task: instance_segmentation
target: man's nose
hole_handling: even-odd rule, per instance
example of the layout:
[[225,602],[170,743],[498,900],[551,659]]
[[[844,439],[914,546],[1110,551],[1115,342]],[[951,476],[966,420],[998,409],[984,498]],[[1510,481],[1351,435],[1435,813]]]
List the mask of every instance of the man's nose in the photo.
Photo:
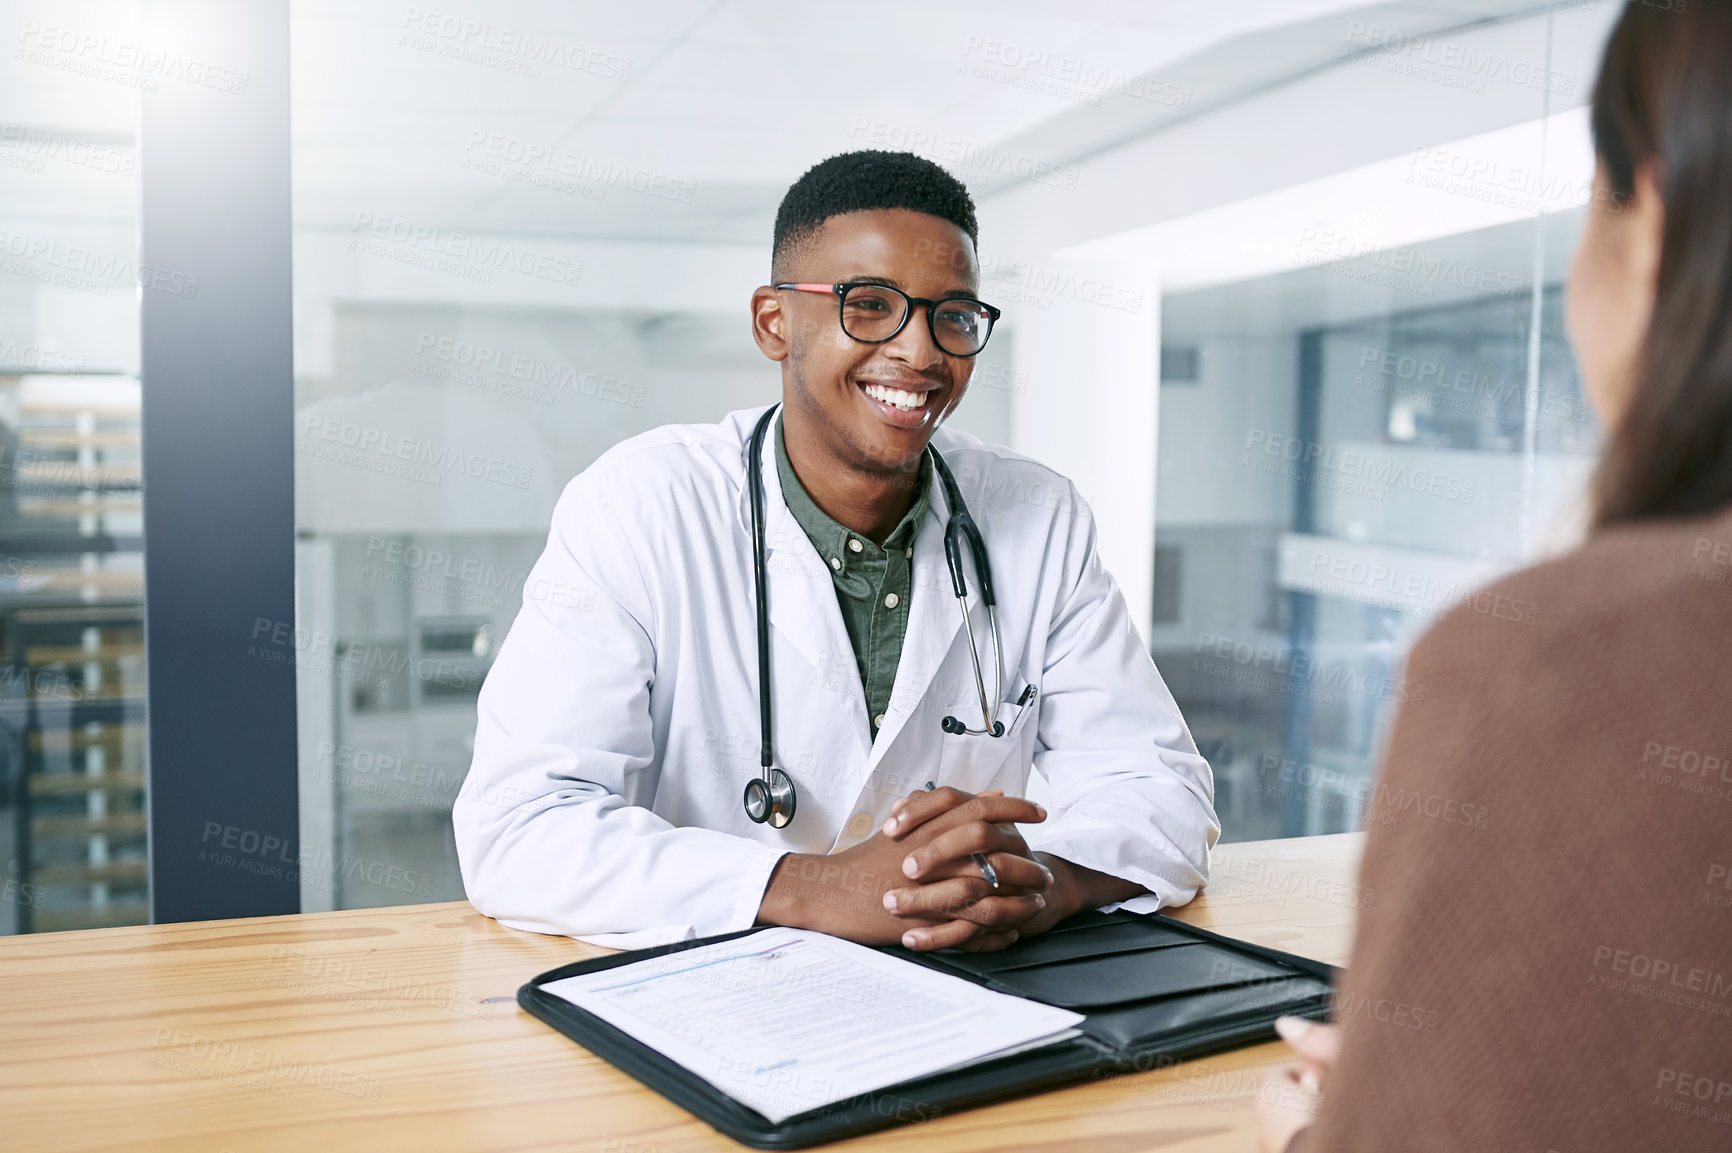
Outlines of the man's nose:
[[887,352],[918,370],[925,371],[942,362],[943,354],[932,338],[927,310],[932,306],[921,304],[912,304],[906,321],[901,331],[890,341],[883,345]]

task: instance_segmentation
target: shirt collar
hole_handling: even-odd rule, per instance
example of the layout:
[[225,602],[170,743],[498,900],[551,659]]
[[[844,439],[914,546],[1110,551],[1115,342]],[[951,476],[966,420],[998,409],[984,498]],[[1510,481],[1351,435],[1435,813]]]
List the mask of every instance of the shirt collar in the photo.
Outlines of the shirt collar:
[[[882,549],[863,534],[856,533],[829,516],[812,499],[795,473],[786,451],[781,417],[779,413],[775,422],[775,446],[777,467],[785,502],[798,523],[820,553],[822,559],[836,571],[846,571],[854,561],[893,547],[911,548],[928,506],[933,468],[929,453],[923,453],[915,485],[915,495],[908,510],[886,538]],[[855,539],[862,545],[858,552],[848,546]]]

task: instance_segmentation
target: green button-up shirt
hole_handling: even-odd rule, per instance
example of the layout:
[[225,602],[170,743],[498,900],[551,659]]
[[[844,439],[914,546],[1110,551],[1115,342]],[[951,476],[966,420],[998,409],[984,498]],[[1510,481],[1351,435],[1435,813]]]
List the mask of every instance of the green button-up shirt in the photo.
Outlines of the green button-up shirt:
[[911,562],[916,534],[927,509],[933,468],[929,456],[923,455],[914,496],[908,511],[880,545],[829,517],[811,498],[793,470],[785,446],[781,418],[777,417],[775,442],[778,473],[784,498],[794,517],[830,569],[839,604],[861,678],[874,739],[882,728],[906,632],[911,592]]

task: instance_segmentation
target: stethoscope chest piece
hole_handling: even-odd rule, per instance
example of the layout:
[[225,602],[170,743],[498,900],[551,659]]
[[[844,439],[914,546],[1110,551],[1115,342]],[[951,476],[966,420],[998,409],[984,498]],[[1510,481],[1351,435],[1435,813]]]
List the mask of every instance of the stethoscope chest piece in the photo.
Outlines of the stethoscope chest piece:
[[748,816],[755,823],[768,823],[774,828],[780,829],[788,825],[795,813],[797,803],[794,784],[784,770],[771,767],[765,776],[749,780],[744,791],[744,805]]

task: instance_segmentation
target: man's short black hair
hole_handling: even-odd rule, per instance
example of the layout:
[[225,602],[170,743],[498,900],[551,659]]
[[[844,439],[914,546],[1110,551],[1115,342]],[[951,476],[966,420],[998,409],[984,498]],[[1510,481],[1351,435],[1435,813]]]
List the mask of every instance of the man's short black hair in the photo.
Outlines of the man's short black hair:
[[938,217],[957,225],[977,248],[978,230],[975,206],[964,184],[936,163],[910,152],[863,150],[831,156],[806,171],[790,188],[779,205],[774,227],[772,277],[780,281],[790,274],[789,265],[800,247],[831,217],[851,212],[878,209],[906,209]]

